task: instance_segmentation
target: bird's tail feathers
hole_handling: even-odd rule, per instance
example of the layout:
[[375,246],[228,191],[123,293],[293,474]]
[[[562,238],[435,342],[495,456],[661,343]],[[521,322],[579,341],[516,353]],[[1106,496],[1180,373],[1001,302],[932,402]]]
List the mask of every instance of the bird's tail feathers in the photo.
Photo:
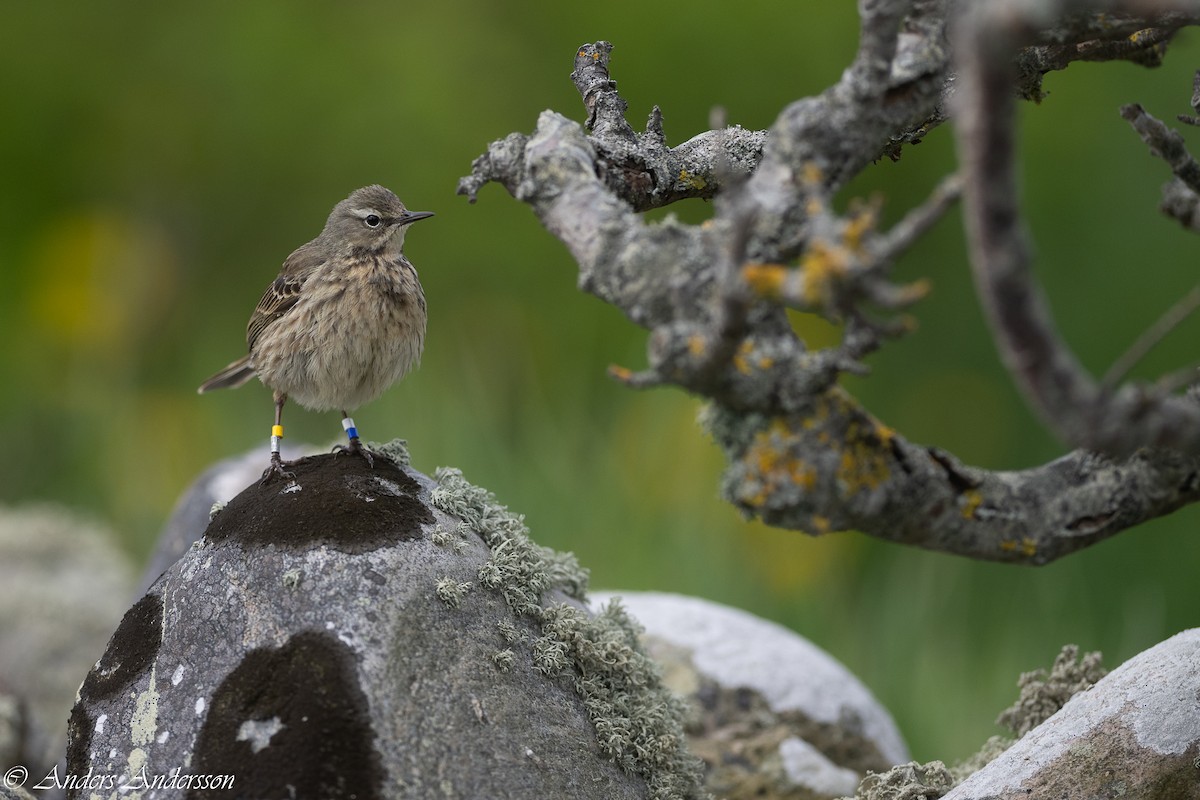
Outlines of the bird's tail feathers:
[[255,375],[255,371],[250,362],[249,354],[233,362],[200,385],[197,392],[202,394],[212,390],[223,388],[235,388],[245,383]]

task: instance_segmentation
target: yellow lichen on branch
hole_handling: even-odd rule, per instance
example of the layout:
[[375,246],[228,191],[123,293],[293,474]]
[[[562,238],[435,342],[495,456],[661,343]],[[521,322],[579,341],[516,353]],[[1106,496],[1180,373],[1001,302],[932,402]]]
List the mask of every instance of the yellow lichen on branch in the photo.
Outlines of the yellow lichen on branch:
[[819,400],[814,414],[815,424],[825,428],[830,414],[846,421],[840,439],[835,438],[828,445],[841,451],[835,476],[843,497],[852,497],[861,492],[875,490],[891,477],[893,460],[891,445],[894,432],[865,411],[849,394],[835,386]]
[[748,356],[753,352],[753,343],[747,339],[742,342],[733,358],[733,363],[738,372],[744,375],[750,375],[751,371]]
[[783,288],[788,275],[788,268],[781,264],[761,263],[749,263],[742,267],[742,278],[754,293],[768,299],[779,299],[782,294]]
[[878,220],[878,204],[868,204],[847,221],[843,235],[843,240],[847,248],[856,253],[862,253],[866,236],[875,230]]
[[982,503],[983,499],[981,493],[975,489],[968,489],[960,494],[960,499],[962,516],[966,519],[973,519],[976,511]]
[[832,246],[822,240],[815,240],[810,244],[800,262],[803,277],[802,300],[808,307],[815,307],[832,299],[835,285],[846,273],[850,256],[844,248]]
[[755,484],[757,489],[745,502],[756,508],[766,504],[770,496],[786,485],[796,486],[805,491],[815,488],[818,475],[815,469],[793,454],[796,433],[784,417],[776,417],[766,429],[758,432],[742,460],[747,469],[747,478]]
[[625,367],[617,365],[610,365],[608,368],[608,372],[609,376],[618,381],[627,383],[631,378],[633,374],[631,370]]
[[733,357],[732,362],[736,370],[744,375],[749,376],[755,368],[762,370],[770,369],[775,363],[775,359],[771,356],[755,352],[756,346],[754,339],[746,339],[741,344]]
[[678,178],[681,183],[695,190],[703,190],[707,184],[706,180],[701,176],[690,172],[685,169],[681,169]]
[[837,479],[845,494],[849,496],[862,492],[876,489],[891,477],[891,463],[890,454],[879,447],[880,443],[878,438],[870,435],[864,436],[857,430],[851,430],[844,445],[837,473]]
[[[823,473],[836,482],[837,495],[847,500],[861,493],[875,490],[892,477],[893,457],[890,445],[895,433],[863,410],[852,397],[835,386],[819,398],[807,414],[774,417],[766,427],[758,431],[741,457],[743,490],[740,498],[751,508],[762,508],[776,502],[796,503],[796,489],[804,493],[812,492],[822,480]],[[748,364],[752,356],[748,351],[739,354],[743,364]],[[826,529],[831,523],[826,518]]]
[[1011,539],[1000,541],[1000,550],[1006,553],[1018,553],[1026,557],[1032,557],[1037,554],[1037,544],[1035,540],[1029,537],[1025,537],[1020,540]]

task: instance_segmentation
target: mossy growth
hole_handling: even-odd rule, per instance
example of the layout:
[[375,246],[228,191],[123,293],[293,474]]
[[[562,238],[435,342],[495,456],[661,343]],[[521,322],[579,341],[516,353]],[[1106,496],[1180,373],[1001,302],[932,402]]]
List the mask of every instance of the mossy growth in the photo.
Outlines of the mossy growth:
[[458,526],[459,529],[453,532],[446,529],[439,524],[430,535],[430,541],[435,545],[440,547],[449,548],[455,555],[460,555],[464,552],[466,547],[464,531],[461,529],[465,526]]
[[1079,657],[1078,645],[1068,644],[1061,649],[1048,673],[1043,668],[1022,674],[1018,681],[1020,692],[1018,700],[998,717],[997,724],[1008,729],[1018,738],[1044,722],[1064,706],[1075,694],[1089,689],[1108,673],[1101,663],[1102,655],[1098,652],[1091,652]]
[[[571,553],[561,553],[533,543],[522,518],[498,503],[493,494],[466,481],[458,469],[439,468],[434,475],[438,485],[431,494],[431,502],[437,509],[462,519],[487,545],[492,555],[478,572],[480,586],[501,593],[514,613],[533,620],[542,634],[531,641],[522,640],[512,622],[498,621],[499,636],[508,644],[528,647],[534,667],[547,676],[568,676],[594,727],[601,750],[625,770],[646,780],[653,798],[668,800],[705,797],[701,762],[686,750],[683,703],[663,685],[658,667],[643,650],[637,638],[641,630],[616,601],[609,603],[597,616],[572,603],[544,601],[545,593],[554,589],[581,603],[585,598],[588,576]],[[499,668],[511,668],[507,647],[493,657]]]
[[497,668],[503,672],[509,672],[515,662],[515,653],[510,649],[507,648],[493,652],[492,659]]
[[975,753],[952,766],[950,770],[957,784],[977,772],[1003,753],[1014,744],[1015,740],[1010,737],[995,735],[988,738],[982,747]]
[[869,773],[861,782],[852,800],[936,800],[951,790],[956,782],[949,769],[941,761],[933,761],[924,764],[912,762],[895,766],[882,773]]
[[530,538],[522,516],[514,514],[498,503],[491,493],[466,481],[458,469],[440,468],[433,475],[438,484],[431,494],[431,502],[437,508],[462,520],[484,540],[492,555],[479,571],[480,583],[487,588],[499,590],[516,614],[540,614],[543,593],[554,588],[581,602],[586,594],[588,575],[572,553],[562,553],[536,544]]
[[439,599],[450,608],[458,608],[462,600],[473,586],[468,582],[458,582],[445,576],[437,581],[435,591]]
[[935,800],[994,760],[1027,733],[1044,722],[1061,708],[1076,694],[1090,688],[1106,674],[1099,652],[1086,653],[1081,659],[1077,645],[1069,644],[1062,648],[1049,672],[1040,669],[1022,674],[1019,679],[1020,695],[1017,701],[999,716],[997,724],[1008,729],[1015,737],[991,736],[978,752],[950,768],[938,761],[900,765],[880,774],[871,773],[864,778],[852,800]]
[[410,466],[411,461],[406,440],[397,438],[385,443],[367,442],[367,448],[370,452],[391,460],[399,466],[404,467]]

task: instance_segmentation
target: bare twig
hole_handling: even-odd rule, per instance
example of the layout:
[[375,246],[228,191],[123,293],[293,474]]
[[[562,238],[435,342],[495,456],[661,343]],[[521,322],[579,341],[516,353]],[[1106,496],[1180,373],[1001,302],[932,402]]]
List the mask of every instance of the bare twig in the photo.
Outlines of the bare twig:
[[952,205],[960,199],[962,192],[962,180],[960,175],[954,174],[942,180],[923,204],[911,210],[885,234],[880,237],[878,243],[872,248],[877,259],[890,261],[894,260],[906,251],[938,221],[942,218]]
[[[1149,328],[1140,335],[1125,353],[1117,359],[1103,377],[1101,384],[1104,391],[1111,392],[1148,353],[1172,331],[1200,307],[1200,287],[1194,287],[1190,292],[1178,301]],[[1159,385],[1164,387],[1164,383],[1160,378]]]
[[613,46],[608,42],[600,41],[593,44],[584,44],[576,54],[574,69],[570,76],[581,96],[588,114],[586,125],[597,134],[632,140],[635,135],[625,118],[627,103],[618,95],[616,82],[609,75],[608,65]]
[[[1193,85],[1193,94],[1190,103],[1193,111],[1200,112],[1200,69],[1194,74]],[[1178,115],[1177,120],[1193,126],[1200,126],[1200,118],[1188,115]]]
[[[1154,154],[1164,160],[1173,171],[1175,178],[1163,187],[1163,200],[1159,209],[1191,230],[1200,230],[1200,166],[1187,150],[1182,136],[1177,132],[1171,130],[1136,103],[1121,107],[1121,115],[1128,121]],[[1200,102],[1200,70],[1194,79],[1193,107]],[[1180,114],[1179,120],[1191,124],[1200,124],[1195,118]]]
[[1178,178],[1194,191],[1200,192],[1200,166],[1187,150],[1183,137],[1151,115],[1139,104],[1128,104],[1120,108],[1121,116],[1128,121],[1150,149],[1152,154],[1164,160]]
[[1159,377],[1156,382],[1156,386],[1164,393],[1172,393],[1186,387],[1196,387],[1200,380],[1200,360],[1189,365]]

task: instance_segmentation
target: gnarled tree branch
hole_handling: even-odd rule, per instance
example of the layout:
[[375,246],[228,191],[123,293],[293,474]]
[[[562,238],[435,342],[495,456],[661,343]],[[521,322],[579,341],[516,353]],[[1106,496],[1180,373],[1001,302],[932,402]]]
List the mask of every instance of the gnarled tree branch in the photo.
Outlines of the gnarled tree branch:
[[[899,157],[903,146],[947,119],[951,93],[965,91],[952,73],[947,0],[860,0],[863,27],[857,56],[839,81],[821,94],[789,104],[766,134],[730,127],[706,132],[676,148],[666,146],[657,107],[644,134],[633,131],[609,69],[611,46],[600,41],[577,49],[573,79],[583,100],[590,132],[559,113],[544,111],[532,135],[513,134],[491,145],[458,188],[473,199],[484,183],[498,181],[567,246],[578,264],[580,287],[621,309],[631,321],[650,329],[649,370],[612,372],[634,387],[673,384],[711,400],[705,422],[729,460],[722,491],[735,506],[772,524],[817,533],[852,528],[876,537],[978,558],[1040,565],[1200,498],[1200,460],[1170,449],[1143,450],[1114,460],[1079,450],[1034,470],[996,472],[965,466],[945,452],[913,444],[875,419],[835,383],[841,372],[863,370],[860,358],[907,328],[907,318],[886,316],[921,298],[922,285],[897,286],[888,281],[891,264],[957,197],[962,183],[952,177],[890,232],[877,230],[875,209],[859,205],[843,215],[832,210],[831,195],[880,156]],[[1177,26],[1195,21],[1177,16],[1106,16],[1091,12],[1037,19],[997,50],[988,41],[984,64],[999,58],[1002,69],[984,73],[991,94],[1036,96],[1042,73],[1079,59],[1134,58],[1141,51],[1160,50]],[[808,309],[845,324],[840,344],[813,352],[796,336],[783,313],[786,307]],[[636,212],[696,195],[714,199],[715,214],[707,224],[648,223]],[[983,169],[989,181],[1003,178],[1005,163],[990,163],[981,149],[965,182],[976,204],[994,189],[970,186]],[[1033,322],[1043,322],[1037,292],[1017,282],[1006,286]],[[1078,365],[1055,349],[1049,374],[1076,377]],[[1000,234],[1019,233],[1014,210],[1001,204]],[[1077,399],[1095,410],[1096,392],[1078,391]],[[1017,235],[1009,257],[1019,266],[1024,255]]]

